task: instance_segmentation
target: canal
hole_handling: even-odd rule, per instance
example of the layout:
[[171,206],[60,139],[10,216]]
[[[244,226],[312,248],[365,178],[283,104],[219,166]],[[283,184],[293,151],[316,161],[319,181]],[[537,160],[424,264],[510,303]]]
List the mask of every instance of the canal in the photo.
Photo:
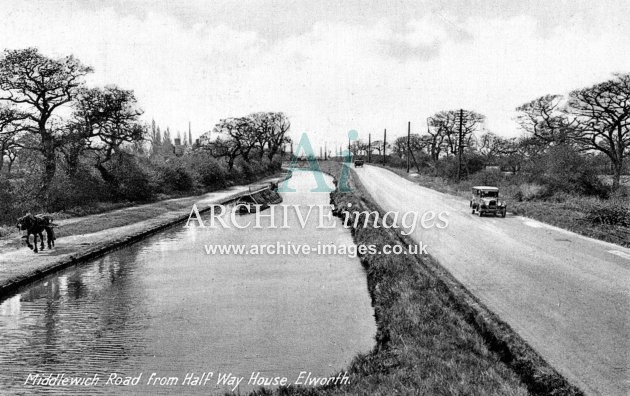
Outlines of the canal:
[[[235,246],[240,244],[353,245],[351,234],[338,223],[334,228],[319,228],[318,216],[310,216],[302,227],[297,211],[274,210],[274,224],[289,223],[287,228],[266,227],[272,219],[263,217],[263,228],[185,228],[180,224],[140,242],[79,266],[72,267],[29,285],[0,303],[0,386],[3,394],[45,393],[54,394],[222,394],[234,386],[216,383],[220,374],[244,378],[236,389],[242,393],[253,387],[247,383],[254,372],[260,377],[287,377],[291,384],[303,370],[313,377],[333,375],[343,370],[356,354],[369,352],[373,348],[376,328],[364,271],[358,258],[337,254],[287,254],[281,255],[207,254],[205,245]],[[298,191],[283,194],[283,205],[324,205],[329,203],[329,193],[311,193],[316,181],[310,172],[296,171],[288,185]],[[84,385],[42,385],[46,379],[85,378]],[[135,385],[113,385],[112,374],[121,379],[141,377]],[[177,383],[148,384],[150,377],[177,378]],[[206,380],[203,385],[182,384],[186,377],[199,377],[204,374]],[[253,219],[255,215],[245,215],[238,219],[241,224]],[[97,384],[89,383],[88,378],[98,378]]]

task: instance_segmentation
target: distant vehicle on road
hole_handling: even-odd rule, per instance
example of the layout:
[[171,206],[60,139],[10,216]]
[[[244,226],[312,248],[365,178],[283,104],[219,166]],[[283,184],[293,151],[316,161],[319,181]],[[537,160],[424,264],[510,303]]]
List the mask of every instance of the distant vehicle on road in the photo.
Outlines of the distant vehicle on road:
[[364,163],[364,160],[358,159],[354,161],[355,168],[358,167],[363,167]]
[[481,218],[485,214],[499,215],[504,218],[506,216],[507,204],[499,199],[499,190],[497,187],[489,186],[474,186],[472,189],[472,198],[470,202],[470,206],[474,215],[477,210],[477,212]]

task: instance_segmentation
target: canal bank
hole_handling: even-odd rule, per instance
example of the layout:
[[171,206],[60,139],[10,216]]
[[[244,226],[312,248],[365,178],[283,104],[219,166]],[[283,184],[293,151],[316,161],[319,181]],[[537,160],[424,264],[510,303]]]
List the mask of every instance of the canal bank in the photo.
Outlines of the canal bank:
[[[228,203],[248,193],[250,189],[262,184],[277,183],[284,178],[280,176],[241,186],[235,186],[225,190],[211,192],[200,196],[179,198],[124,208],[103,213],[55,221],[60,226],[56,230],[58,237],[56,245],[52,250],[46,249],[36,254],[24,245],[18,249],[7,247],[7,243],[0,247],[0,299],[24,285],[61,269],[102,255],[119,248],[138,241],[188,218],[194,203],[201,213],[215,205]],[[14,238],[21,237],[16,234]]]
[[[290,383],[313,386],[329,382],[329,376],[349,365],[355,355],[367,353],[373,348],[376,329],[364,270],[356,256],[332,253],[311,255],[287,253],[243,254],[207,254],[204,246],[271,246],[279,243],[284,246],[354,246],[350,232],[340,225],[319,228],[320,213],[302,217],[297,210],[282,211],[282,207],[322,207],[321,218],[333,219],[327,192],[312,193],[312,179],[302,173],[289,180],[293,193],[282,193],[283,202],[272,209],[237,217],[240,223],[255,223],[260,213],[261,227],[236,228],[186,227],[181,223],[138,242],[84,263],[64,269],[22,288],[0,304],[0,343],[4,345],[0,354],[0,387],[8,394],[20,394],[26,390],[56,394],[219,394],[233,390],[241,394],[279,378],[287,378]],[[69,377],[90,379],[86,389],[64,386],[53,389],[38,382],[40,378],[56,377],[64,373]],[[338,382],[349,381],[349,376],[340,375]],[[101,379],[97,385],[91,378]]]

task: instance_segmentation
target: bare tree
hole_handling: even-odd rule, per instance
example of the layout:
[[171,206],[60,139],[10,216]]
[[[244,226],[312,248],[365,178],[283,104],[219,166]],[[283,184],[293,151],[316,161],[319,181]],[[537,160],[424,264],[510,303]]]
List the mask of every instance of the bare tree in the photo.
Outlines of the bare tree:
[[291,124],[288,118],[284,113],[281,112],[269,113],[274,123],[274,128],[273,132],[270,136],[269,141],[269,150],[268,157],[270,162],[276,154],[281,151],[283,146],[287,144],[291,143],[291,138],[287,136],[288,131],[289,132]]
[[199,145],[201,149],[208,150],[214,156],[218,158],[226,158],[229,170],[232,171],[236,159],[239,155],[239,149],[234,139],[223,136],[219,136],[213,141],[207,138],[208,133],[201,136]]
[[485,116],[470,110],[451,110],[449,111],[442,111],[437,113],[429,119],[429,126],[433,128],[438,133],[443,136],[443,140],[449,153],[453,154],[457,154],[460,148],[464,149],[471,146],[474,138],[474,133],[479,130],[485,120]]
[[63,140],[64,138],[63,144],[61,144],[60,151],[64,157],[66,166],[66,171],[70,177],[74,177],[78,171],[80,159],[87,147],[87,139],[85,136],[84,131],[80,126],[80,125],[74,122],[69,122],[65,128],[69,133],[64,134]]
[[487,157],[491,159],[492,158],[496,157],[498,151],[499,141],[502,138],[492,132],[487,132],[479,137],[477,147],[477,151],[482,155]]
[[383,146],[383,140],[375,140],[371,142],[371,148],[367,148],[372,151],[370,152],[373,153],[374,153],[375,150],[379,156],[382,154]]
[[522,105],[517,108],[518,113],[517,120],[522,129],[543,142],[553,145],[570,143],[570,139],[574,130],[574,124],[567,116],[563,106],[564,98],[560,95],[545,95]]
[[0,172],[2,171],[4,163],[5,155],[9,158],[11,164],[14,161],[19,147],[18,136],[23,129],[21,122],[25,119],[27,115],[18,111],[14,108],[6,106],[0,106]]
[[476,150],[481,154],[491,160],[495,159],[502,156],[510,155],[516,152],[519,140],[516,138],[506,138],[499,136],[492,132],[487,132],[480,136],[477,142],[477,146]]
[[[282,150],[285,145],[291,143],[291,139],[286,135],[290,128],[290,121],[283,112],[259,112],[243,117],[236,117],[223,119],[214,126],[213,130],[202,135],[199,139],[199,148],[210,151],[216,157],[226,158],[229,170],[233,169],[235,161],[239,157],[248,162],[257,155],[258,159],[262,159],[265,154],[271,162],[275,155]],[[216,138],[212,139],[213,134]]]
[[407,148],[407,138],[406,136],[403,136],[396,138],[392,144],[392,152],[396,154],[399,158],[404,158]]
[[[459,110],[442,111],[429,118],[429,130],[433,129],[436,136],[436,144],[439,139],[441,145],[446,145],[446,152],[457,155],[459,164],[457,174],[459,180],[461,168],[464,167],[468,174],[468,163],[465,158],[465,149],[473,147],[475,140],[474,133],[482,127],[485,120],[485,116],[470,110],[459,109]],[[437,135],[442,136],[437,139]]]
[[[423,136],[418,135],[420,134],[410,134],[409,139],[409,148],[412,152],[416,152],[421,151],[427,148],[429,144],[428,140]],[[392,151],[397,154],[401,158],[406,158],[408,149],[407,144],[407,136],[402,136],[395,139],[392,145]]]
[[273,157],[281,150],[283,145],[290,143],[290,138],[286,136],[290,128],[290,122],[287,116],[281,112],[259,112],[248,116],[251,120],[255,129],[256,133],[254,138],[260,151],[260,157],[261,159],[266,151],[269,161],[272,161]]
[[453,135],[455,132],[457,117],[452,111],[444,111],[437,113],[428,119],[429,134],[435,137],[434,140],[439,146],[438,151],[444,151],[446,155],[455,154],[456,147],[455,146],[455,138]]
[[72,102],[76,97],[83,83],[83,77],[93,70],[89,67],[85,66],[71,55],[58,59],[53,59],[43,56],[34,48],[16,50],[5,50],[4,55],[0,60],[0,100],[14,104],[27,114],[25,129],[29,132],[38,136],[40,142],[39,146],[34,148],[40,151],[44,158],[45,172],[43,182],[43,189],[46,193],[56,171],[56,156],[57,150],[63,143],[63,129],[53,128],[50,123],[54,112],[62,106]]
[[86,142],[86,148],[96,153],[96,167],[105,181],[114,181],[104,164],[111,160],[113,156],[124,143],[138,142],[144,138],[146,131],[145,127],[140,123],[139,118],[142,112],[138,107],[133,91],[121,89],[112,85],[104,88],[82,89],[76,104],[75,116],[77,121],[74,126],[75,134],[70,135]]
[[237,157],[241,156],[245,161],[249,161],[251,152],[256,148],[259,143],[257,132],[254,123],[250,117],[238,117],[236,118],[229,118],[221,120],[214,128],[212,133],[219,135],[214,142],[210,142],[210,147],[217,156],[226,157],[228,161],[228,167],[231,170]]
[[444,128],[441,122],[428,118],[427,134],[424,138],[426,141],[429,154],[433,162],[436,163],[439,159],[440,155],[443,150],[447,150],[444,143],[445,139]]
[[623,168],[623,161],[630,151],[630,74],[617,74],[615,78],[584,89],[576,90],[570,93],[566,111],[572,117],[575,124],[575,134],[572,138],[587,149],[602,152],[610,159],[613,173],[613,189],[617,189],[620,184],[620,178]]

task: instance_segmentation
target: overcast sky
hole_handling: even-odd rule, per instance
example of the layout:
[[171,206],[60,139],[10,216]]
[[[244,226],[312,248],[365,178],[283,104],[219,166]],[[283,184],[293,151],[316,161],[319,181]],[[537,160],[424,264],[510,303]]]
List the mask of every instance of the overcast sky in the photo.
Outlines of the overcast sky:
[[365,140],[369,131],[380,136],[386,127],[390,138],[405,134],[407,121],[412,121],[412,132],[423,132],[426,118],[437,111],[461,108],[475,110],[488,116],[487,129],[509,137],[520,133],[514,121],[514,107],[546,93],[562,93],[608,79],[616,72],[630,72],[630,1],[404,1],[148,1],[0,1],[3,22],[0,26],[0,48],[37,47],[49,57],[73,54],[96,71],[88,80],[91,85],[115,84],[135,91],[147,120],[155,119],[159,125],[184,132],[191,120],[194,137],[212,128],[219,119],[259,111],[284,111],[292,121],[292,137],[307,131],[316,145],[326,142],[331,146],[345,142],[348,129],[356,129]]

